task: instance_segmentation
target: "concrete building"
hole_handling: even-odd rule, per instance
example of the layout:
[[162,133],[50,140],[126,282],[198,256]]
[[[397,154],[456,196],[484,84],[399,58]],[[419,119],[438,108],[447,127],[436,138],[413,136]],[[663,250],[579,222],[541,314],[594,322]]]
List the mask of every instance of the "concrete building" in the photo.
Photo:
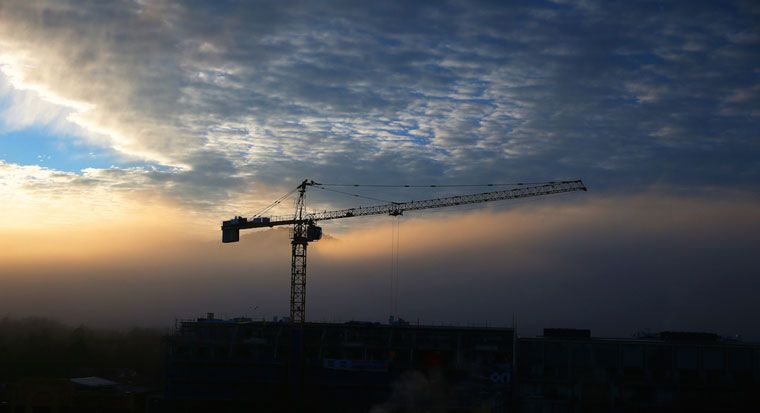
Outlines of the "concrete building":
[[300,375],[291,368],[291,330],[286,323],[257,322],[245,319],[219,320],[208,317],[181,324],[176,335],[169,338],[166,380],[166,405],[184,411],[199,411],[213,407],[218,411],[241,411],[253,408],[271,410],[286,409],[295,396],[313,406],[329,406],[331,411],[367,411],[374,406],[383,406],[392,411],[395,405],[413,405],[421,408],[456,407],[468,412],[474,409],[499,410],[509,398],[515,332],[511,329],[417,326],[402,322],[391,324],[352,322],[343,324],[307,323],[303,330],[303,385],[294,396],[292,377]]
[[286,409],[293,400],[333,411],[367,411],[376,406],[392,411],[410,407],[431,411],[552,412],[619,411],[742,411],[749,406],[760,406],[760,345],[724,339],[713,334],[668,332],[621,339],[592,337],[589,330],[546,329],[542,336],[517,338],[512,328],[488,328],[420,326],[398,321],[391,324],[352,322],[343,324],[307,323],[303,329],[301,357],[303,373],[292,367],[291,330],[287,323],[271,323],[246,319],[218,320],[211,316],[179,324],[176,334],[168,338],[168,348],[164,408],[175,411],[242,411],[255,408],[273,411]]
[[688,411],[752,411],[756,408],[760,409],[760,345],[722,339],[715,334],[703,333],[664,332],[657,334],[643,334],[635,338],[593,338],[588,330],[545,329],[542,337],[518,338],[517,391],[515,395],[521,412],[626,411],[671,411],[674,407]]

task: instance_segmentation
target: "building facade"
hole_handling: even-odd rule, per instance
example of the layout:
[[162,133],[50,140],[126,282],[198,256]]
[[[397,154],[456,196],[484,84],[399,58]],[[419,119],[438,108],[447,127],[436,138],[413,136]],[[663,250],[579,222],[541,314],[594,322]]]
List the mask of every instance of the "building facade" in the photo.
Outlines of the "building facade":
[[760,345],[722,339],[715,334],[667,332],[643,335],[637,338],[623,339],[593,338],[587,330],[558,330],[546,329],[542,337],[518,339],[518,390],[515,395],[521,411],[529,412],[624,411],[671,411],[675,408],[685,411],[755,411],[760,408]]
[[293,330],[285,323],[270,323],[247,320],[218,320],[207,318],[181,324],[176,335],[169,338],[166,377],[166,403],[182,411],[200,411],[211,406],[228,411],[251,409],[284,410],[297,402],[326,407],[333,411],[367,411],[374,406],[393,411],[395,407],[412,405],[421,408],[448,408],[502,410],[511,389],[514,331],[509,329],[414,326],[404,322],[391,324],[353,322],[342,324],[306,323],[301,332],[300,362],[294,361]]
[[555,412],[618,411],[744,411],[760,405],[760,345],[723,339],[713,334],[666,332],[630,338],[596,338],[587,330],[545,329],[542,336],[517,338],[512,328],[488,328],[420,326],[398,321],[389,324],[354,322],[341,324],[308,323],[297,333],[286,323],[271,323],[245,319],[219,320],[209,317],[180,323],[175,335],[168,338],[165,409],[175,411],[200,411],[287,410],[297,406],[317,406],[334,411],[404,411],[409,408],[425,411]]

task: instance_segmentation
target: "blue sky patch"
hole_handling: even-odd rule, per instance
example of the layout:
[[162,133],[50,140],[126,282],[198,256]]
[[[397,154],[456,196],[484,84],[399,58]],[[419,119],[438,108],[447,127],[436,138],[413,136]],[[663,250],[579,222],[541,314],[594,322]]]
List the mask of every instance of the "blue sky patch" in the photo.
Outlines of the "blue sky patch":
[[112,152],[100,147],[88,144],[71,136],[59,135],[44,127],[30,127],[25,129],[8,132],[0,131],[0,158],[6,162],[24,165],[37,165],[63,171],[79,173],[83,168],[107,168],[113,165],[119,166],[118,158]]

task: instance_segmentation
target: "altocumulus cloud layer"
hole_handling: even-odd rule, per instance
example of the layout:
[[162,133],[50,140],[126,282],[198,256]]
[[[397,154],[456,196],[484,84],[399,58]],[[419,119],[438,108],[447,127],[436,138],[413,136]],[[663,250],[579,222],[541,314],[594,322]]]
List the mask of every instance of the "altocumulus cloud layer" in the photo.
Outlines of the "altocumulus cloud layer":
[[[466,182],[584,177],[598,188],[660,183],[680,185],[757,184],[760,89],[757,21],[760,11],[753,2],[661,2],[609,5],[602,2],[460,2],[356,4],[352,2],[225,2],[119,1],[9,1],[0,5],[0,66],[12,91],[37,93],[47,105],[54,103],[60,109],[58,123],[69,124],[79,138],[104,147],[141,166],[88,172],[68,184],[97,185],[141,186],[147,181],[168,196],[208,208],[208,199],[233,202],[237,191],[257,183],[284,189],[305,175],[333,182],[347,176],[362,182]],[[19,121],[6,110],[6,125]]]

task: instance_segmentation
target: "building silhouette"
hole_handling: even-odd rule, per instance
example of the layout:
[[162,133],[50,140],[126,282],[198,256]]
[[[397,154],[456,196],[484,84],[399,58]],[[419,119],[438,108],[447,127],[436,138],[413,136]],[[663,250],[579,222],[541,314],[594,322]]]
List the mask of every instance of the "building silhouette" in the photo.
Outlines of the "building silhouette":
[[[397,320],[387,324],[361,322],[335,323],[308,323],[304,324],[301,370],[293,369],[289,323],[244,319],[220,320],[210,316],[180,323],[175,334],[167,338],[166,385],[162,408],[173,411],[205,411],[289,410],[295,402],[336,411],[411,411],[576,412],[581,411],[740,411],[747,406],[757,405],[760,392],[760,344],[745,343],[705,333],[664,332],[628,338],[594,338],[588,330],[546,329],[541,337],[517,337],[513,328],[420,326]],[[293,381],[302,381],[294,393]]]

